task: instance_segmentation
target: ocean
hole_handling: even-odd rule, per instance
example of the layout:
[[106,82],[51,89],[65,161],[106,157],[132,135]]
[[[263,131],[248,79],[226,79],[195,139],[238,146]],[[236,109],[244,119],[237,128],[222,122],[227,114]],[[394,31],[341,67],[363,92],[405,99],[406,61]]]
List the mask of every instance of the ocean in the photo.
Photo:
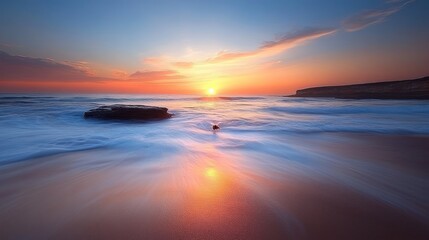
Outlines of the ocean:
[[[206,238],[221,239],[326,239],[377,239],[406,236],[410,239],[427,239],[429,224],[429,101],[407,100],[346,100],[318,98],[292,98],[279,96],[207,97],[180,95],[173,96],[155,95],[81,95],[1,94],[0,99],[0,224],[0,238],[87,239],[166,239]],[[83,118],[83,113],[99,105],[119,104],[138,104],[167,107],[173,118],[156,121],[109,121]],[[212,124],[218,124],[221,130],[213,131]]]

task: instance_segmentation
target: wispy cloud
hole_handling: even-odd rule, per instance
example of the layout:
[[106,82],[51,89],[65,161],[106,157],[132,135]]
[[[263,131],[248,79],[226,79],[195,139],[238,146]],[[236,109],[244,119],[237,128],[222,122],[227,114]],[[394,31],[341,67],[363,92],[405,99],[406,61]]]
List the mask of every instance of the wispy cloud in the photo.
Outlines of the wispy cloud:
[[193,62],[185,61],[181,61],[177,62],[173,62],[172,65],[178,68],[192,68],[194,64]]
[[167,60],[168,62],[168,57],[164,56],[159,56],[157,57],[148,57],[143,59],[143,64],[150,65],[157,65],[164,64]]
[[181,75],[176,71],[172,70],[162,70],[160,71],[138,71],[130,75],[129,78],[131,80],[135,80],[149,82],[153,82],[163,80],[182,79],[185,77]]
[[51,59],[39,58],[11,55],[0,50],[0,81],[101,81],[105,78],[96,77],[92,71],[88,68],[88,63],[84,62],[58,62]]
[[111,72],[112,76],[116,77],[115,78],[121,79],[125,79],[130,75],[127,72],[119,69],[112,69]]
[[251,57],[263,57],[278,54],[288,49],[298,46],[298,45],[310,40],[319,38],[336,32],[336,28],[305,28],[288,34],[287,34],[278,39],[279,40],[265,42],[264,44],[257,49],[251,51],[241,52],[235,52],[223,51],[219,52],[216,56],[207,60],[207,62],[211,63],[215,63],[234,60],[246,58]]
[[0,47],[5,48],[12,48],[13,46],[13,45],[5,43],[0,42]]
[[359,13],[350,17],[343,21],[343,27],[348,31],[355,31],[360,30],[370,25],[378,23],[383,21],[389,16],[401,10],[405,6],[415,0],[409,0],[405,1],[401,0],[389,0],[385,2],[389,4],[389,6],[383,9],[367,10]]
[[89,75],[94,76],[95,76],[95,73],[91,67],[89,62],[83,61],[64,61],[64,63],[82,71]]
[[[89,66],[89,62],[72,62],[70,61],[60,62],[50,59],[11,55],[0,50],[0,81],[25,82],[87,82],[122,81],[149,83],[166,83],[169,81],[184,81],[186,77],[174,70],[137,71],[132,74],[128,74],[124,71],[118,70],[112,70],[113,78],[109,78],[96,76]],[[179,62],[177,64],[184,67],[189,63]]]

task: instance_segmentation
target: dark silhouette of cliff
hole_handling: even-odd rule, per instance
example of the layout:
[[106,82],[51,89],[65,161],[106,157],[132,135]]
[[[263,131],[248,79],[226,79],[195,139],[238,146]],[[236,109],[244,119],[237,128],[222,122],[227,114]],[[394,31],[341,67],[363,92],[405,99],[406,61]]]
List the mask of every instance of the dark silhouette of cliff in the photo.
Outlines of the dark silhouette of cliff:
[[309,88],[296,91],[296,94],[289,97],[323,97],[349,99],[429,99],[429,76],[421,78],[410,80],[395,81],[371,83],[339,86],[330,86]]

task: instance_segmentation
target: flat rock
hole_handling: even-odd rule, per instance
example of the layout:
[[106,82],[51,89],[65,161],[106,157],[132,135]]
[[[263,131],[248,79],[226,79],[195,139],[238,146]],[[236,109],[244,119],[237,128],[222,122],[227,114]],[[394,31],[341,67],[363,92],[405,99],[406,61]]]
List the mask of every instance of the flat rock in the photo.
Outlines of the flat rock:
[[164,107],[151,106],[141,105],[130,105],[117,104],[111,105],[101,106],[95,109],[92,109],[84,113],[84,117],[87,118],[109,119],[118,120],[159,120],[169,118],[173,115],[168,113],[168,109]]

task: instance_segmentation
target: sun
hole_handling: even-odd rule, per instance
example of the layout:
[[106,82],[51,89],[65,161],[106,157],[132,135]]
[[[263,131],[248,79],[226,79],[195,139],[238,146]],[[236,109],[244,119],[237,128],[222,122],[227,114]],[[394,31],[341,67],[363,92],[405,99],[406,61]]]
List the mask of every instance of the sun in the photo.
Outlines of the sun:
[[212,96],[216,94],[216,90],[213,88],[209,88],[207,91],[208,95]]

